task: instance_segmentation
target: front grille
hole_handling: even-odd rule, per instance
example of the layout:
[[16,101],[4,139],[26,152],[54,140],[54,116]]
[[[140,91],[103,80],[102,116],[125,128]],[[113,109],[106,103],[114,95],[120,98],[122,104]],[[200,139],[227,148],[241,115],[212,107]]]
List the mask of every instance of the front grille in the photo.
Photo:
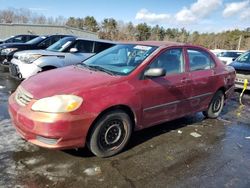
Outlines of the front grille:
[[28,104],[33,98],[33,96],[22,88],[23,87],[19,86],[16,91],[15,96],[16,101],[19,105],[24,106],[28,105]]
[[11,75],[17,77],[19,73],[18,69],[16,65],[12,63],[10,63],[9,66],[9,70]]

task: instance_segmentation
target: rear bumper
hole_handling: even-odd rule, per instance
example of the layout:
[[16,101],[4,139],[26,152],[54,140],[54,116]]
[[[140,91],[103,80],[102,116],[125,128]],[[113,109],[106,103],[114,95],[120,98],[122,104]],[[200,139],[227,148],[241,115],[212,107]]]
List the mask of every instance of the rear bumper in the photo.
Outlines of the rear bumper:
[[225,91],[226,100],[227,99],[228,99],[233,95],[235,88],[234,84],[233,86],[232,86]]
[[39,146],[52,149],[64,149],[84,147],[88,131],[91,124],[94,118],[89,115],[73,115],[69,113],[57,114],[39,112],[35,112],[29,109],[32,104],[22,107],[16,103],[14,97],[15,93],[10,96],[9,101],[9,113],[13,124],[19,134],[27,141]]

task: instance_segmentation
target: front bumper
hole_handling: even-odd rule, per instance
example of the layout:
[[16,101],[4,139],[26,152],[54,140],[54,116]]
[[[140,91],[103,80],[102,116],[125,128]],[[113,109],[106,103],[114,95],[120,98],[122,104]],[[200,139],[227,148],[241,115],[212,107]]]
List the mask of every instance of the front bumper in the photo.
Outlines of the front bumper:
[[0,58],[0,65],[3,66],[8,67],[12,58],[12,54],[11,56],[7,55],[2,55],[1,53]]
[[42,70],[41,68],[37,66],[33,63],[30,64],[24,63],[17,59],[13,58],[11,61],[10,66],[9,64],[10,74],[11,76],[17,79],[25,79],[36,74]]
[[94,119],[95,118],[88,114],[82,115],[75,115],[68,113],[51,113],[35,112],[30,110],[32,105],[35,102],[29,102],[32,103],[24,107],[18,104],[15,99],[15,93],[10,96],[9,101],[9,113],[13,124],[17,131],[25,140],[39,146],[52,149],[64,149],[84,147],[88,131],[90,126]]
[[236,74],[235,85],[236,88],[243,89],[244,87],[244,80],[247,79],[248,81],[247,91],[248,90],[250,90],[250,75],[240,74]]
[[8,59],[2,56],[0,58],[0,65],[4,67],[9,67],[10,62],[7,60]]

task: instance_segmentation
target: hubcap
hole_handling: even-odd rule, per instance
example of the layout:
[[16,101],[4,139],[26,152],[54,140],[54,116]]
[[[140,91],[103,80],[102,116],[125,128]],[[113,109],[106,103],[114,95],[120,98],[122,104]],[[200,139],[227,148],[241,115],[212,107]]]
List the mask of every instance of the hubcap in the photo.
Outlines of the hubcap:
[[117,142],[120,138],[121,136],[121,132],[122,132],[120,127],[119,124],[113,124],[115,125],[111,125],[106,131],[105,136],[105,142],[108,144],[113,144]]
[[107,122],[100,131],[100,136],[99,143],[101,147],[105,150],[108,150],[117,147],[119,147],[122,142],[123,142],[126,135],[126,132],[124,124],[122,121],[123,120],[113,120],[108,122]]
[[221,106],[221,98],[217,98],[213,105],[213,110],[214,112],[218,112],[220,110]]

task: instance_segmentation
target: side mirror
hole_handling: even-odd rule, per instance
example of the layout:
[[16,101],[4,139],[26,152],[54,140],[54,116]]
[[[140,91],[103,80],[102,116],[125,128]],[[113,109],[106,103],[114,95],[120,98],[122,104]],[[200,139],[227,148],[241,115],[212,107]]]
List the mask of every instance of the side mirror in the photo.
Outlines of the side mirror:
[[235,61],[236,59],[237,58],[233,58],[232,61]]
[[75,53],[79,51],[78,50],[77,48],[71,48],[69,52],[71,53]]
[[152,68],[148,69],[146,72],[145,70],[144,76],[147,77],[159,77],[167,75],[166,74],[166,70],[162,68]]

